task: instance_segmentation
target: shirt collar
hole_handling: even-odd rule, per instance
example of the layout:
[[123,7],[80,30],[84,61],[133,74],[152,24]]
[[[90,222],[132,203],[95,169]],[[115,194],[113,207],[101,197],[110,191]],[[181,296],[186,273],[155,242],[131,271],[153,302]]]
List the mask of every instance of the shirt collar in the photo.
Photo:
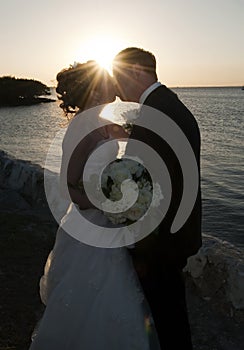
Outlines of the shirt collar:
[[154,83],[147,88],[142,94],[140,97],[139,102],[141,104],[143,104],[148,96],[150,96],[148,95],[152,93],[150,92],[153,92],[157,87],[161,86],[161,83],[160,82],[156,82]]

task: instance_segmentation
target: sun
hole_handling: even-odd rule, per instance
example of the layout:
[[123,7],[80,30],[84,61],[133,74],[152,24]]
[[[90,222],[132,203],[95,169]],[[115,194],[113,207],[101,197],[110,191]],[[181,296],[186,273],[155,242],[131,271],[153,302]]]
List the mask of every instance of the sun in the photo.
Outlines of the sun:
[[112,37],[104,36],[97,36],[89,39],[82,43],[78,51],[75,55],[75,61],[82,62],[89,60],[96,60],[99,65],[107,70],[112,76],[112,63],[113,59],[118,52],[124,48],[123,42],[119,40]]

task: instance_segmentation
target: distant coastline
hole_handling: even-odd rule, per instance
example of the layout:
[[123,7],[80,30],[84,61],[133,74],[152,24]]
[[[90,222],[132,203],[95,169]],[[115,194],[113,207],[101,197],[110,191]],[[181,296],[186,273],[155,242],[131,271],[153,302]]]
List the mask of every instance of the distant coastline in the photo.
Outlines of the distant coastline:
[[56,101],[57,100],[46,96],[51,96],[50,88],[44,84],[38,81],[31,79],[20,79],[10,76],[5,76],[0,78],[0,107],[6,107],[27,106],[42,103],[47,103]]

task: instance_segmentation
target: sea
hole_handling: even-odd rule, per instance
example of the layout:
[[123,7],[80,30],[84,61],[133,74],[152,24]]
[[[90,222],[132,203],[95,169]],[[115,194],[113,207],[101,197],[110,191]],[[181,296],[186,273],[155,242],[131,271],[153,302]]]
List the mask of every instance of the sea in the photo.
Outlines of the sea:
[[[239,87],[200,87],[198,88],[171,88],[181,100],[193,113],[199,125],[201,136],[201,180],[203,207],[203,233],[216,237],[221,240],[226,241],[239,248],[244,248],[244,161],[244,91]],[[16,158],[27,160],[45,167],[46,156],[53,139],[59,131],[63,130],[66,120],[59,106],[60,101],[50,103],[44,103],[37,105],[5,108],[0,108],[0,127],[1,131],[0,148]],[[55,168],[55,159],[52,160]],[[54,88],[51,93],[55,95]]]

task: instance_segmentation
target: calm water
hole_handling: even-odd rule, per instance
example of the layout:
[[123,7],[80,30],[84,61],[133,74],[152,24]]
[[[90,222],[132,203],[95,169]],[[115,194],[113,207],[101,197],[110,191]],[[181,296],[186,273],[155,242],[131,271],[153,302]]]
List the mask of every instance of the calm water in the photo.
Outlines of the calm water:
[[[244,152],[244,133],[243,129],[244,115],[244,92],[239,88],[175,88],[174,90],[189,109],[193,112],[200,126],[202,141],[202,154],[201,158],[202,174],[203,209],[203,231],[214,236],[226,240],[239,247],[244,247],[243,228],[244,197],[243,182],[244,168],[243,164]],[[25,107],[0,108],[0,125],[1,129],[0,148],[8,152],[18,158],[30,160],[41,165],[45,165],[45,157],[52,140],[64,120],[58,102]]]

